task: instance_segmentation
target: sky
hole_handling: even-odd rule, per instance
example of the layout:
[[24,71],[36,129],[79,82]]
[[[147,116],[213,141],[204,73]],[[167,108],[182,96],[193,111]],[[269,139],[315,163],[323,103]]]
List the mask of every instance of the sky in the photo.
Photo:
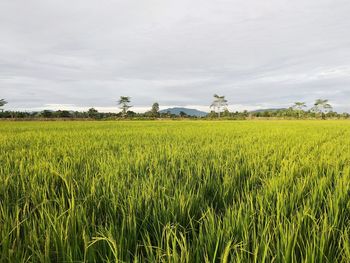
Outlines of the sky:
[[317,98],[329,99],[335,110],[342,112],[350,110],[350,0],[208,0],[52,0],[0,0],[0,97],[8,101],[7,109],[24,110],[60,109],[83,110],[94,107],[101,111],[118,111],[117,101],[120,96],[130,96],[134,111],[141,112],[150,108],[153,102],[158,102],[162,109],[175,106],[183,106],[208,111],[214,94],[225,95],[231,110],[249,110],[267,108],[289,107],[296,101],[306,102],[310,108]]

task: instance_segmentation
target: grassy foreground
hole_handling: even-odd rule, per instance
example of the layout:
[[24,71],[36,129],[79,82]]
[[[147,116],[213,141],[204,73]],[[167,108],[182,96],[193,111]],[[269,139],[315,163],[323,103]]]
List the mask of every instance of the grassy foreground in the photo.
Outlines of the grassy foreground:
[[20,123],[0,122],[0,262],[232,262],[350,262],[350,121],[308,121],[174,122],[26,122]]

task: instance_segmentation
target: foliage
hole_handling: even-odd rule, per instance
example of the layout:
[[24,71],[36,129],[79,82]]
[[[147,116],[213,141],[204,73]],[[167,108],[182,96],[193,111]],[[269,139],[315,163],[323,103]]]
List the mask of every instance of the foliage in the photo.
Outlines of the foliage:
[[295,110],[297,110],[301,111],[305,108],[307,107],[305,102],[295,102],[292,108]]
[[180,111],[179,116],[183,118],[187,116],[186,112],[182,111]]
[[216,109],[218,113],[218,117],[220,118],[221,113],[221,109],[223,108],[225,109],[228,104],[227,102],[228,102],[225,98],[225,96],[220,96],[216,94],[214,94],[214,100],[210,106],[210,108]]
[[148,111],[144,113],[144,117],[155,118],[160,117],[161,114],[159,112],[160,106],[159,108],[159,103],[155,102],[152,106],[150,111]]
[[159,115],[159,108],[160,110],[159,106],[159,103],[155,102],[152,106],[151,113],[153,117],[158,117]]
[[[295,102],[293,106],[287,109],[281,109],[250,112],[246,111],[240,112],[231,112],[224,106],[228,104],[224,96],[215,95],[216,101],[210,106],[214,109],[204,117],[200,117],[192,116],[183,111],[178,114],[173,114],[170,112],[159,112],[159,105],[156,101],[152,106],[151,110],[144,113],[138,113],[128,110],[131,106],[129,105],[130,101],[130,97],[121,97],[119,102],[123,111],[119,113],[106,113],[98,112],[95,108],[90,108],[87,112],[69,111],[54,111],[46,110],[39,112],[14,112],[12,111],[0,112],[0,118],[9,118],[18,119],[20,118],[35,119],[43,118],[48,119],[60,118],[67,119],[94,119],[98,120],[123,119],[127,118],[136,120],[140,119],[169,118],[173,119],[180,118],[203,119],[210,119],[223,117],[223,119],[230,120],[240,120],[256,118],[298,119],[345,119],[350,118],[350,114],[346,113],[337,113],[332,111],[332,107],[328,102],[328,100],[317,99],[314,105],[310,110],[305,110],[306,106],[305,102]],[[221,107],[225,110],[222,112]],[[214,112],[216,108],[218,112]]]
[[1,107],[7,104],[7,101],[3,100],[5,99],[0,99],[0,107]]
[[119,102],[118,100],[118,104],[120,108],[121,110],[122,108],[122,116],[124,117],[128,116],[127,115],[128,110],[133,106],[130,105],[131,99],[131,98],[127,96],[121,96]]
[[315,103],[314,102],[314,107],[310,110],[316,113],[326,113],[331,111],[332,110],[332,106],[328,103],[328,100],[324,99],[317,99]]
[[[41,112],[16,112],[10,111],[0,112],[0,118],[29,119],[54,119],[58,118],[71,119],[94,119],[98,120],[123,119],[127,118],[134,119],[154,119],[155,116],[149,111],[145,113],[136,113],[132,111],[128,111],[124,117],[122,113],[110,113],[90,111],[91,112],[55,111],[45,110]],[[252,112],[245,111],[241,112],[230,112],[226,109],[221,115],[221,119],[228,120],[241,120],[255,118],[299,119],[346,119],[350,118],[350,113],[337,113],[332,111],[325,113],[318,113],[310,111],[299,111],[292,109],[285,109],[272,111]],[[212,111],[205,117],[197,117],[184,114],[180,115],[172,114],[169,112],[165,113],[161,113],[157,116],[164,119],[188,118],[193,119],[212,119],[218,117],[218,113]]]
[[348,121],[264,121],[224,122],[186,121],[164,122],[2,122],[0,126],[0,262],[303,262],[350,262],[350,125]]
[[97,110],[94,108],[90,108],[88,111],[88,115],[90,118],[94,118],[94,119],[98,118],[99,115],[98,110]]
[[[0,108],[7,104],[8,102],[3,99],[0,99]],[[3,110],[1,109],[0,109],[1,111]]]

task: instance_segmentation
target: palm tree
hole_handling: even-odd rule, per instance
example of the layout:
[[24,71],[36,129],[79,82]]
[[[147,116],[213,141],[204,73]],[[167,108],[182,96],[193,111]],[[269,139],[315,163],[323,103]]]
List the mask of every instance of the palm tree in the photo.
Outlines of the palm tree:
[[327,99],[317,99],[314,104],[313,108],[311,110],[315,112],[316,113],[326,113],[332,111],[332,106],[329,104]]
[[119,101],[118,102],[119,108],[122,109],[122,113],[123,117],[126,117],[128,109],[132,107],[133,106],[129,105],[130,101],[131,98],[127,96],[121,96]]
[[291,107],[295,110],[299,110],[299,111],[303,110],[303,108],[307,107],[305,102],[295,102],[293,106]]
[[295,102],[293,106],[292,107],[293,110],[297,111],[298,117],[299,119],[301,116],[302,111],[303,113],[303,108],[307,107],[306,106],[306,103],[304,102]]
[[214,94],[214,100],[212,104],[211,103],[210,108],[214,108],[214,112],[216,108],[218,112],[218,116],[220,119],[221,110],[222,108],[226,108],[227,105],[228,107],[227,100],[226,101],[225,96],[220,96],[216,94]]
[[[0,107],[2,107],[8,103],[8,102],[3,99],[0,99]],[[0,110],[3,112],[3,109]]]

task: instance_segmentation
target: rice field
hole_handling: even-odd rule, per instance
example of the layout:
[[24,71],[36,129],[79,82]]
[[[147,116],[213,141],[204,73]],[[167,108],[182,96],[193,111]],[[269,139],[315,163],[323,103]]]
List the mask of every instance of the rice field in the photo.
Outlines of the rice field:
[[0,262],[288,262],[350,262],[350,121],[243,121],[239,122],[195,121],[126,121],[122,122],[0,122]]

